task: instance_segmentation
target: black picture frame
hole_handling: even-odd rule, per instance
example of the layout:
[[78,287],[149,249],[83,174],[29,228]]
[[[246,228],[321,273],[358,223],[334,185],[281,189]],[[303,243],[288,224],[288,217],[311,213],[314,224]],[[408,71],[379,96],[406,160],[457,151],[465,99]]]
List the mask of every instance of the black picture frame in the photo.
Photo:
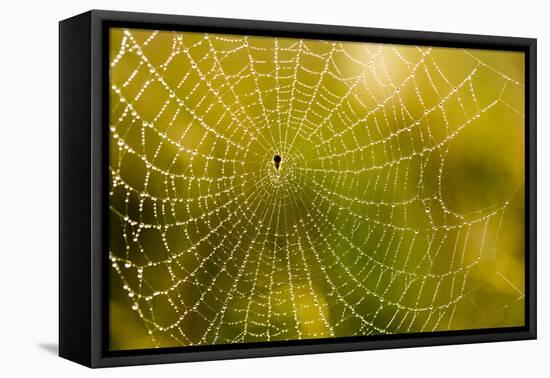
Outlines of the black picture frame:
[[[93,10],[59,22],[59,216],[59,356],[90,367],[100,367],[301,354],[516,340],[536,339],[536,39],[335,26],[137,13]],[[329,339],[170,348],[111,352],[107,350],[108,330],[108,277],[107,260],[108,152],[108,31],[110,27],[122,27],[167,30],[324,39],[520,51],[525,52],[525,108],[525,154],[526,189],[525,224],[526,289],[525,312],[526,325],[522,327],[404,334],[389,336],[350,337]]]

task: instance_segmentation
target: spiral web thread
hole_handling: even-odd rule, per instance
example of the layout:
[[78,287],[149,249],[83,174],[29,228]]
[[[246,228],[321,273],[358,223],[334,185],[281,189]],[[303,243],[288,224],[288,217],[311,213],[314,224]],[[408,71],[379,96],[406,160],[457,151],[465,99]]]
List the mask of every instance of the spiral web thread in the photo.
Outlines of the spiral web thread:
[[[453,51],[470,62],[461,80],[448,78],[431,52],[438,48],[194,33],[113,29],[110,33],[119,33],[118,44],[111,47],[111,155],[110,159],[111,283],[127,295],[128,311],[140,318],[153,347],[282,340],[449,330],[464,327],[464,323],[453,323],[464,302],[478,306],[469,294],[477,289],[470,284],[470,272],[481,263],[495,258],[500,226],[514,193],[498,204],[468,213],[457,213],[446,205],[442,191],[445,157],[452,141],[500,105],[521,118],[524,112],[506,101],[506,90],[524,86],[464,49]],[[514,294],[490,313],[482,312],[467,328],[476,328],[484,319],[524,299],[523,289],[496,271],[511,287]],[[475,79],[480,75],[491,78],[495,92],[478,100]],[[273,155],[282,156],[280,167],[274,167]]]

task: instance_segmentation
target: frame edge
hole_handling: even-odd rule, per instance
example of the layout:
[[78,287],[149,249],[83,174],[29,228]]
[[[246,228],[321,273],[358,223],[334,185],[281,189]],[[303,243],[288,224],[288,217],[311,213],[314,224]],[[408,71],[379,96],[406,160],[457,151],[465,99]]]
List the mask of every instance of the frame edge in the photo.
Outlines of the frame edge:
[[59,356],[90,367],[90,348],[92,337],[90,332],[91,322],[90,315],[92,294],[90,290],[91,271],[90,256],[90,245],[92,236],[89,231],[90,215],[90,139],[89,135],[90,115],[90,88],[91,82],[90,69],[90,27],[91,13],[88,12],[59,22]]

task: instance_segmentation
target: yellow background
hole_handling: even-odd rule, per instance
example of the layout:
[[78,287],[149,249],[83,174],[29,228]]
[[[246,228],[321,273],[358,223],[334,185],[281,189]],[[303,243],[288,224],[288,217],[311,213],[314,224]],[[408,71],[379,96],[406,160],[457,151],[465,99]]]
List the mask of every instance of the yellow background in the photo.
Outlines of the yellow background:
[[[110,52],[110,176],[110,346],[112,350],[227,343],[503,327],[524,325],[524,54],[516,52],[475,50],[160,31],[111,29]],[[273,156],[283,157],[279,170],[274,167]]]

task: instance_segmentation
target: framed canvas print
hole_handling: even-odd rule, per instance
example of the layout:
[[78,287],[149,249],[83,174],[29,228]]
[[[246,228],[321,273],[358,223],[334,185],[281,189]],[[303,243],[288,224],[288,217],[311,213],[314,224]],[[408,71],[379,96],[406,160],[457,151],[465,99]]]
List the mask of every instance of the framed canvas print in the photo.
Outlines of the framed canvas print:
[[532,39],[101,11],[92,11],[60,22],[60,356],[93,367],[528,339],[536,338],[535,232],[536,206],[535,179],[536,41]]

